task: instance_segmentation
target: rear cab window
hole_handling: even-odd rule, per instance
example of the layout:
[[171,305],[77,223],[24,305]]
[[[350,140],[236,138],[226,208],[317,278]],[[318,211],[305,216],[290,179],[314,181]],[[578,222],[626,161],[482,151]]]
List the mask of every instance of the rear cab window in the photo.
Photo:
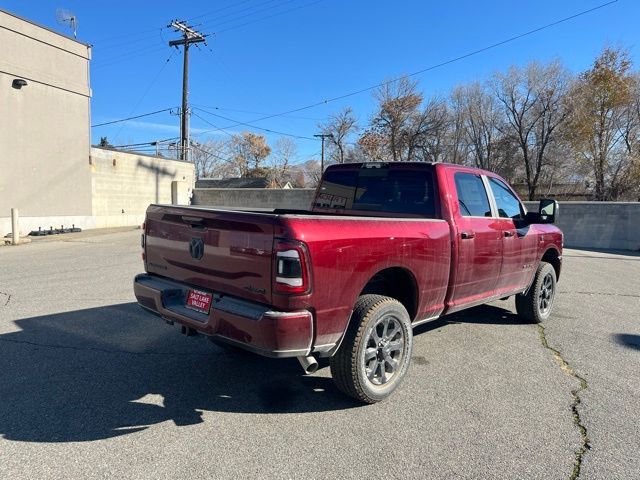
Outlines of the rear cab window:
[[380,213],[395,217],[406,216],[437,218],[437,203],[433,167],[429,164],[417,166],[413,165],[371,163],[352,168],[346,167],[330,168],[325,173],[314,204],[314,211],[341,212],[361,215],[365,212]]

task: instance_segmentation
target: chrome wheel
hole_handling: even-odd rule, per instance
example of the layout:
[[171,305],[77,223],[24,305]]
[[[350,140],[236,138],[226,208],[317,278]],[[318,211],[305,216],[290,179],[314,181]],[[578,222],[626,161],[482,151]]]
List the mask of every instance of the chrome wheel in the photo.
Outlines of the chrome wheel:
[[551,309],[553,303],[554,295],[554,280],[551,274],[549,272],[543,279],[540,287],[539,302],[538,300],[540,314],[544,316],[548,314]]
[[400,320],[394,316],[388,315],[379,319],[372,328],[368,337],[364,351],[363,360],[365,369],[365,373],[369,381],[375,385],[382,385],[390,381],[398,371],[402,364],[405,348],[405,338],[403,329]]

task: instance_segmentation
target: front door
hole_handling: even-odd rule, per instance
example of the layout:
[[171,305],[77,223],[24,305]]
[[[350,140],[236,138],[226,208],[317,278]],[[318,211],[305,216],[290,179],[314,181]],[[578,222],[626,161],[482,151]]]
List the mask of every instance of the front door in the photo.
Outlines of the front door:
[[496,284],[496,293],[512,293],[527,286],[532,277],[533,271],[536,266],[537,254],[537,237],[523,221],[525,212],[518,198],[502,180],[492,177],[488,177],[488,182],[495,201],[502,233],[503,250],[501,271]]
[[502,228],[500,220],[493,217],[488,195],[481,174],[459,171],[454,173],[454,182],[458,201],[457,210],[453,204],[457,239],[457,257],[453,272],[452,292],[448,302],[450,309],[478,302],[493,295],[501,266],[503,245],[502,238]]

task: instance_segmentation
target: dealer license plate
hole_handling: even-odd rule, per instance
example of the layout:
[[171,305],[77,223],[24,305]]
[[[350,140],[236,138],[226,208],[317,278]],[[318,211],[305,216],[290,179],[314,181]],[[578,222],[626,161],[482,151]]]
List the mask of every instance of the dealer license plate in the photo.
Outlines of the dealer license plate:
[[209,313],[212,301],[212,295],[213,294],[197,290],[192,289],[188,291],[186,303],[186,307],[193,310],[203,313],[207,314]]

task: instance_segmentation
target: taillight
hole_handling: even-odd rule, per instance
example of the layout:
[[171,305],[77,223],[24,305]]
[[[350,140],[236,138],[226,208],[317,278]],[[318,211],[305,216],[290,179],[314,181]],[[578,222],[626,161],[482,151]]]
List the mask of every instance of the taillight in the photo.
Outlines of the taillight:
[[306,293],[310,290],[309,271],[307,252],[304,244],[297,242],[281,240],[276,240],[274,247],[274,290],[279,293],[298,294]]

